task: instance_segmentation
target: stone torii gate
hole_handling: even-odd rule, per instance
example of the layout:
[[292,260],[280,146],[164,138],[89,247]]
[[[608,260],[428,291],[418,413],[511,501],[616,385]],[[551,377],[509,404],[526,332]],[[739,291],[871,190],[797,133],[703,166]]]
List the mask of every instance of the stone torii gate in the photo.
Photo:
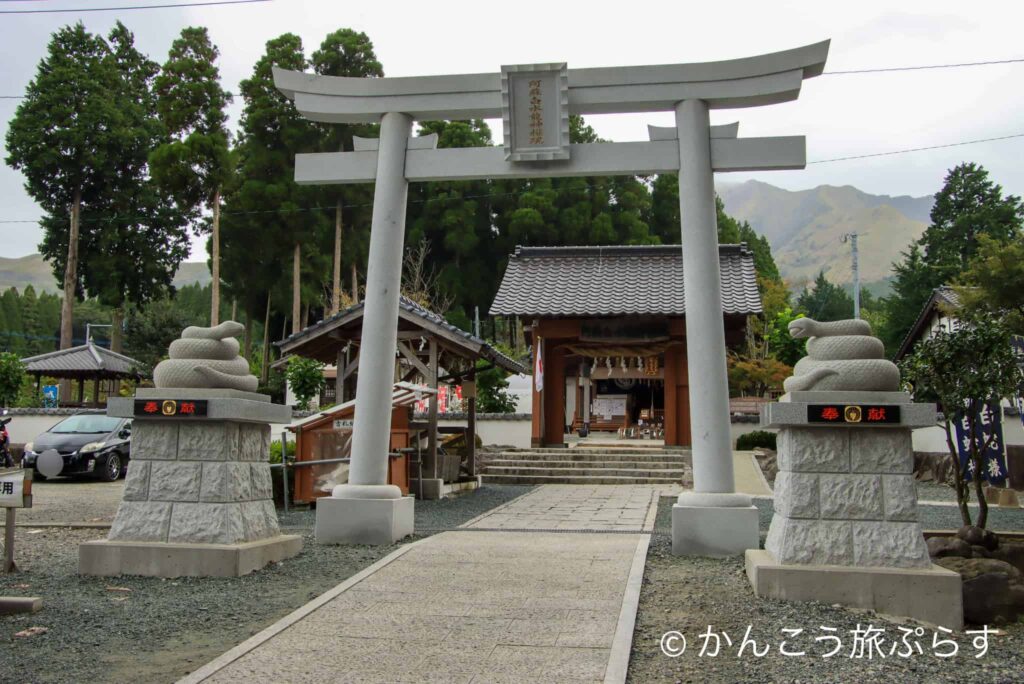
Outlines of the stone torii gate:
[[[692,416],[694,492],[681,495],[673,511],[673,540],[676,553],[731,554],[758,547],[757,513],[749,497],[734,493],[726,362],[713,181],[714,172],[805,168],[806,161],[804,137],[737,138],[738,124],[710,126],[708,110],[753,107],[796,100],[804,79],[822,74],[830,41],[791,50],[721,62],[567,70],[565,63],[505,66],[500,73],[372,79],[320,76],[274,68],[275,84],[307,119],[328,123],[380,123],[380,139],[357,139],[354,152],[297,154],[295,180],[303,184],[376,183],[371,229],[363,337],[379,341],[363,350],[358,378],[350,480],[318,503],[317,529],[332,530],[331,538],[364,543],[389,543],[412,532],[413,503],[386,482],[389,423],[408,182],[450,180],[678,173],[683,253],[689,387]],[[569,115],[646,112],[675,111],[675,128],[651,127],[647,142],[569,144]],[[436,149],[436,136],[411,137],[413,120],[500,118],[504,121],[504,147]]]

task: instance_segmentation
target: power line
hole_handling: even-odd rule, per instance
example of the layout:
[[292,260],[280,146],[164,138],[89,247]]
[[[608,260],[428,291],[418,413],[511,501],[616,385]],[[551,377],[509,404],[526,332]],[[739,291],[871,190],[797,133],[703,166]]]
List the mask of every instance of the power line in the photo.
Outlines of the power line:
[[817,164],[893,155],[922,151],[954,147],[993,141],[1003,140],[1024,137],[1024,133],[1020,133],[1003,136],[929,146],[858,155],[827,159],[810,161],[806,164]]
[[[821,75],[849,75],[875,73],[913,71],[957,68],[1020,63],[1024,62],[1024,58],[1005,59],[963,63],[911,66],[833,71],[826,71]],[[267,2],[273,0],[227,0],[223,2],[194,3],[190,5],[170,5],[150,6],[134,8],[100,8],[80,11],[102,11],[106,9],[141,9],[167,7],[179,7],[226,4],[234,4],[242,2]],[[0,99],[24,99],[24,95],[0,95]],[[44,10],[48,11],[74,11],[72,10]],[[0,11],[0,13],[16,13]]]
[[144,5],[113,7],[93,7],[76,9],[72,8],[50,9],[13,10],[0,10],[0,14],[32,14],[55,13],[77,13],[158,9],[225,5],[246,4],[269,2],[274,0],[214,0],[205,2],[162,4],[158,5]]
[[958,68],[993,65],[1019,63],[1024,62],[1024,58],[1014,58],[1010,59],[948,64],[890,67],[848,70],[826,71],[821,75],[844,75],[874,73],[912,71],[938,69]]

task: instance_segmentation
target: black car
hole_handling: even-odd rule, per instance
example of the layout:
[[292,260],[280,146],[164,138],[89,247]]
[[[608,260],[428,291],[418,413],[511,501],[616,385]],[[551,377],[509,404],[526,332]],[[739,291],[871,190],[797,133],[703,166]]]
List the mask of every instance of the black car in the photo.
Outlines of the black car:
[[130,455],[131,420],[98,414],[77,414],[63,420],[25,445],[22,465],[36,469],[36,478],[43,479],[36,468],[36,461],[39,453],[55,448],[63,458],[64,464],[60,476],[91,475],[105,481],[114,481],[125,474]]

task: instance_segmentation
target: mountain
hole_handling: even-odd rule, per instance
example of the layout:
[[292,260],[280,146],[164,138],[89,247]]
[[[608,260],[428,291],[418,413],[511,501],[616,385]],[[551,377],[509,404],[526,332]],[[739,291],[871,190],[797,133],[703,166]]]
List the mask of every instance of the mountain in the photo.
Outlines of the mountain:
[[882,282],[891,276],[891,263],[900,259],[900,252],[921,235],[928,224],[933,197],[871,195],[851,186],[823,186],[801,191],[789,191],[755,180],[740,184],[718,184],[717,189],[727,213],[737,219],[748,221],[755,230],[767,237],[782,276],[795,287],[816,276],[819,270],[824,269],[829,279],[840,284],[852,283],[852,268],[849,243],[842,243],[842,235],[853,232],[858,233],[859,261],[862,284]]
[[[10,258],[0,257],[0,292],[14,286],[20,291],[31,284],[37,292],[46,291],[56,293],[60,291],[53,276],[51,267],[38,253],[18,258]],[[197,282],[204,286],[212,281],[206,262],[186,262],[181,264],[173,282],[175,287],[179,287]]]

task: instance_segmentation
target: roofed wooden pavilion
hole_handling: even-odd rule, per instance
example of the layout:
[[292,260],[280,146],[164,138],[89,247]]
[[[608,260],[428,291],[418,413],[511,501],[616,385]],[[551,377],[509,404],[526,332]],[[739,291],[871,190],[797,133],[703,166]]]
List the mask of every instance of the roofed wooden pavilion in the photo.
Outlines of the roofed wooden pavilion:
[[[438,401],[437,390],[439,384],[462,384],[464,398],[468,398],[466,436],[470,475],[475,475],[476,400],[475,393],[475,377],[478,359],[510,373],[525,373],[526,367],[502,353],[484,340],[449,323],[443,317],[402,296],[399,303],[397,348],[395,352],[395,382],[417,382],[435,391],[430,396],[427,423],[424,427],[427,434],[427,449],[423,456],[423,477],[451,481],[457,477],[457,469],[446,468],[438,457]],[[364,303],[359,303],[275,343],[280,349],[283,357],[274,365],[283,365],[290,355],[312,358],[337,367],[335,382],[335,401],[343,404],[354,397],[361,349]]]
[[[113,391],[117,381],[131,379],[137,381],[146,375],[142,370],[143,366],[140,362],[127,356],[97,345],[90,341],[87,344],[21,359],[28,374],[35,376],[37,391],[41,390],[42,376],[78,381],[77,402],[70,402],[67,397],[59,397],[60,406],[101,406],[101,384],[105,381],[112,383],[107,389],[108,396]],[[85,402],[85,382],[93,380],[93,402]]]

